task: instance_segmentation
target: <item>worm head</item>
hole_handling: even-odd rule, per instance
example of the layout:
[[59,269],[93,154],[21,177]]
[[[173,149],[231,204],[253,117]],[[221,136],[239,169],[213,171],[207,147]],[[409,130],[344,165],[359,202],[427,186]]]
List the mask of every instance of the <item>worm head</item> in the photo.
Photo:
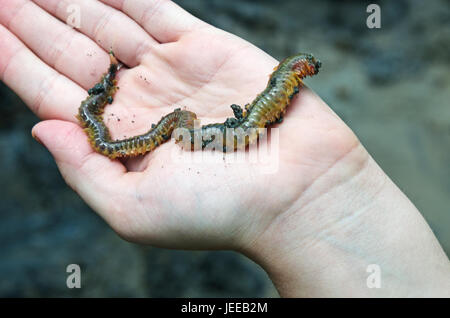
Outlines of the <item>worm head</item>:
[[322,64],[321,64],[320,60],[316,59],[312,54],[299,54],[293,58],[292,70],[298,74],[301,78],[303,78],[307,76],[311,76],[317,74]]

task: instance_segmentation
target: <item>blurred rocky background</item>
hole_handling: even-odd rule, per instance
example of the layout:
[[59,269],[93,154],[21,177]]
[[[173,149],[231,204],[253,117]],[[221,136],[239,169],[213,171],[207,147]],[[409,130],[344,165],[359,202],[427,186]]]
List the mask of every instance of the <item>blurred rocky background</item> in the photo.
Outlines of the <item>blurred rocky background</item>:
[[[319,76],[308,80],[308,84],[336,111],[356,133],[379,164],[418,207],[434,231],[446,252],[450,254],[450,40],[450,6],[448,1],[423,1],[419,0],[376,1],[381,7],[381,29],[367,29],[366,24],[368,1],[240,0],[176,0],[179,4],[201,19],[244,38],[279,59],[299,51],[312,52],[323,61],[323,68]],[[49,153],[31,137],[30,130],[38,120],[14,93],[0,82],[0,188],[0,297],[60,296],[171,297],[197,296],[204,297],[245,297],[278,296],[271,283],[259,266],[232,252],[201,252],[165,250],[131,244],[122,240],[65,185]],[[90,288],[70,290],[65,287],[65,267],[71,263],[80,264],[83,272],[82,284]]]

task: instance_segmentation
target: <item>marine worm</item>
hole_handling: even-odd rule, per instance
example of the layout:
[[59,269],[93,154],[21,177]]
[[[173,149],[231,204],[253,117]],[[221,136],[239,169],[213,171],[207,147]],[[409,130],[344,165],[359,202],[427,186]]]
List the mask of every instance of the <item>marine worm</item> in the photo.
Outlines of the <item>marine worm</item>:
[[[266,87],[251,103],[246,105],[244,110],[238,105],[231,105],[234,116],[226,119],[224,123],[209,124],[196,128],[193,123],[197,118],[195,113],[178,108],[161,118],[147,133],[122,140],[112,140],[109,131],[104,122],[102,116],[105,106],[112,103],[117,87],[115,76],[122,65],[110,50],[110,65],[108,70],[102,77],[98,83],[88,90],[89,96],[81,103],[77,117],[81,125],[87,133],[89,141],[94,150],[112,159],[122,157],[130,157],[144,154],[153,150],[160,145],[170,139],[175,129],[182,128],[186,129],[189,140],[183,140],[184,145],[191,143],[191,149],[196,149],[196,140],[200,139],[200,147],[204,148],[214,141],[220,141],[222,151],[235,150],[239,147],[244,147],[258,139],[261,132],[260,128],[264,128],[282,120],[284,114],[292,99],[296,95],[303,84],[302,79],[308,76],[312,76],[318,73],[321,63],[310,54],[301,53],[284,59],[274,70],[270,77]],[[176,141],[182,141],[182,137],[178,137]],[[244,137],[239,139],[239,133]],[[228,136],[232,137],[230,146],[230,140]]]

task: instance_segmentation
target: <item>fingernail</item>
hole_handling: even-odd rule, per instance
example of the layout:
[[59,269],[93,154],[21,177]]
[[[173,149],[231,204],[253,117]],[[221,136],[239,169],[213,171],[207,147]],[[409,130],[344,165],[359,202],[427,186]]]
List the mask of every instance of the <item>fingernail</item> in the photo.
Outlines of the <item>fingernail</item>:
[[45,147],[45,146],[41,141],[35,134],[33,130],[32,131],[31,133],[33,138],[39,143],[43,146]]

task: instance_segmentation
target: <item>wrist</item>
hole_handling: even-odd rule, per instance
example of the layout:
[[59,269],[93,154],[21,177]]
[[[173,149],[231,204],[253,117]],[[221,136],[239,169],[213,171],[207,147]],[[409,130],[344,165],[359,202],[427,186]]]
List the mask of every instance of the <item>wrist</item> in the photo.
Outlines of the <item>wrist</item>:
[[[423,218],[414,206],[384,173],[360,144],[315,181],[298,199],[290,209],[280,214],[252,243],[244,252],[248,256],[258,263],[266,270],[282,296],[402,296],[445,295],[445,284],[450,284],[448,259]],[[381,288],[367,288],[367,278],[370,274],[367,270],[369,264],[379,265],[382,283]],[[424,248],[417,250],[418,245]]]

